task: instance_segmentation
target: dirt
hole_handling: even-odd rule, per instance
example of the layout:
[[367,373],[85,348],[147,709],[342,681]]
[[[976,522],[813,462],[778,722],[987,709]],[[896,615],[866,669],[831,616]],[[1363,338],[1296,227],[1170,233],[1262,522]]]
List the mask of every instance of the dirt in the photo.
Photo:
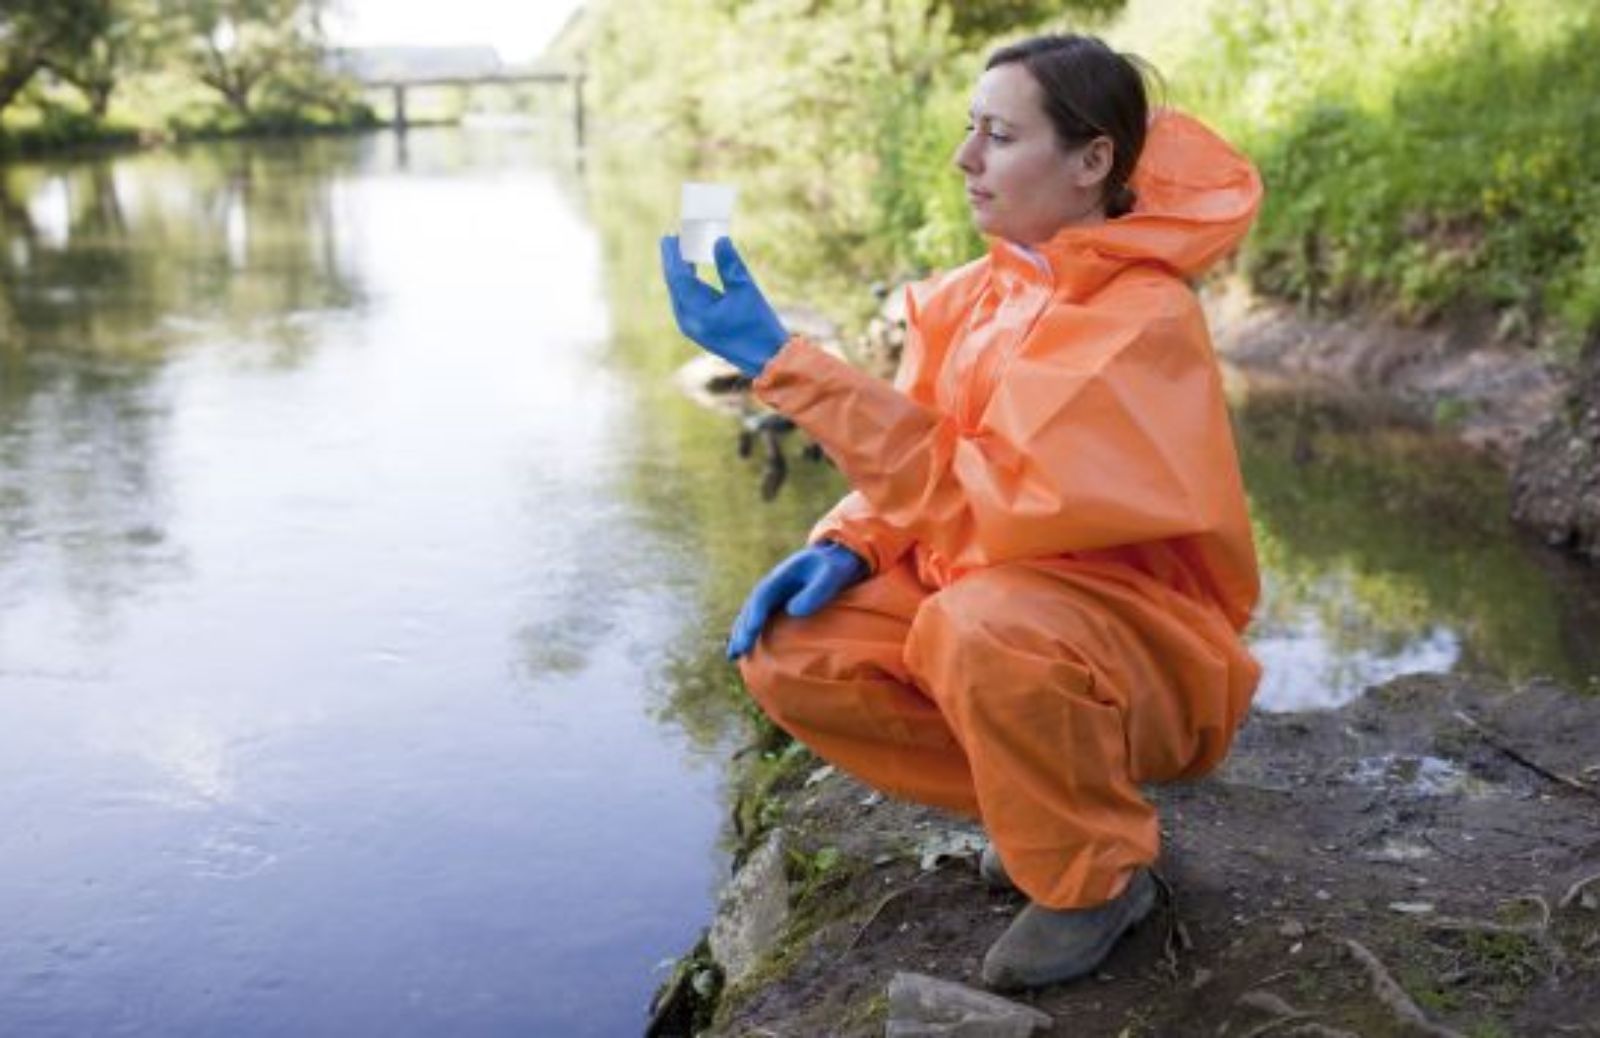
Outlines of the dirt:
[[[1128,936],[1094,977],[1044,990],[1024,1000],[1054,1017],[1053,1035],[1119,1037],[1204,1035],[1600,1035],[1600,703],[1543,683],[1516,690],[1487,680],[1419,674],[1395,680],[1336,712],[1252,715],[1223,770],[1206,780],[1150,790],[1162,813],[1165,848],[1157,870],[1171,890],[1156,912]],[[883,1034],[887,983],[896,971],[918,971],[976,986],[981,955],[1022,903],[1019,895],[987,889],[975,872],[971,823],[880,797],[796,748],[769,753],[739,812],[752,839],[759,828],[782,827],[790,841],[793,914],[783,938],[751,979],[722,994],[711,1033],[718,1035],[842,1036]],[[1374,965],[1403,992],[1385,1001],[1374,982]],[[1401,1018],[1409,1007],[1426,1025]],[[952,853],[930,859],[939,844]]]
[[1460,315],[1421,326],[1402,326],[1375,314],[1322,315],[1256,295],[1236,277],[1209,282],[1201,294],[1219,354],[1253,377],[1281,376],[1381,394],[1450,429],[1464,441],[1510,464],[1523,444],[1561,404],[1572,377],[1568,368],[1500,326],[1490,315]]

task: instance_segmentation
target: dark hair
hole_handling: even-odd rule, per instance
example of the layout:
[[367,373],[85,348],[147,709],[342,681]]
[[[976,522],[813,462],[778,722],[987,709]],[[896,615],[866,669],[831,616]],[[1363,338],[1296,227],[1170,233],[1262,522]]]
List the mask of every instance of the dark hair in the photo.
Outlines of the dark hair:
[[998,49],[989,56],[985,70],[1012,63],[1022,64],[1044,91],[1047,114],[1063,147],[1105,136],[1113,143],[1113,165],[1105,181],[1103,199],[1108,217],[1115,218],[1131,211],[1137,200],[1128,182],[1144,145],[1149,112],[1145,74],[1155,75],[1143,60],[1114,51],[1102,40],[1091,35],[1041,35]]

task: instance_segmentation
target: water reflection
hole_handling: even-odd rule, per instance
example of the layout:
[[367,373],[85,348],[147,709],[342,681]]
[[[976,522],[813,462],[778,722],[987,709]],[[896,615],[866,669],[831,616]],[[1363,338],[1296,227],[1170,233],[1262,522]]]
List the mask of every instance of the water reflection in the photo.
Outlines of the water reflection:
[[306,313],[353,308],[360,298],[347,263],[340,260],[333,207],[334,183],[258,146],[237,146],[140,157],[0,168],[0,422],[0,571],[9,575],[0,594],[0,624],[13,642],[30,635],[16,608],[26,596],[59,582],[80,624],[104,641],[114,628],[116,603],[182,573],[186,550],[170,536],[167,461],[171,412],[163,368],[183,344],[227,340],[245,343],[271,367],[293,366],[310,344]]
[[[308,173],[300,158],[263,145],[237,144],[66,164],[12,165],[0,171],[0,232],[8,242],[0,258],[0,287],[10,319],[7,347],[63,350],[129,359],[161,353],[180,342],[225,333],[276,347],[278,363],[290,363],[305,343],[304,314],[359,306],[361,296],[336,234],[337,181]],[[352,160],[357,142],[331,139],[308,145],[314,169]]]
[[696,722],[690,739],[654,712],[683,632],[704,629],[696,552],[622,489],[639,469],[676,472],[675,496],[692,480],[668,442],[645,430],[629,372],[607,366],[611,318],[599,285],[599,245],[578,204],[582,181],[531,139],[414,132],[402,156],[389,136],[182,151],[6,170],[0,247],[0,801],[0,886],[1,1030],[34,1035],[101,1033],[355,1033],[628,1033],[641,1023],[655,963],[693,942],[715,885],[722,729]]
[[1507,519],[1503,474],[1495,466],[1409,419],[1361,401],[1303,389],[1257,389],[1236,402],[1241,451],[1264,570],[1264,601],[1251,637],[1268,668],[1259,701],[1267,709],[1339,705],[1375,682],[1416,670],[1484,669],[1518,681],[1545,674],[1582,689],[1600,669],[1600,657],[1573,637],[1597,599],[1594,573],[1518,536]]

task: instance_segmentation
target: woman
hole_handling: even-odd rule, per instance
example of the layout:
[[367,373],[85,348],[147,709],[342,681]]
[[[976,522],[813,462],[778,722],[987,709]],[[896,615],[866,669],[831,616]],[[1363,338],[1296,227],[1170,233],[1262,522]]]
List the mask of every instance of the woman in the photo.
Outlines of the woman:
[[783,329],[728,240],[716,243],[722,293],[698,281],[671,238],[663,240],[663,266],[681,330],[752,375],[755,394],[817,439],[854,488],[817,526],[808,545],[762,579],[737,618],[729,646],[752,694],[774,721],[829,760],[883,791],[979,817],[991,838],[984,875],[1019,888],[1030,902],[985,956],[983,980],[1001,990],[1041,986],[1090,972],[1153,906],[1159,820],[1138,785],[1199,776],[1220,763],[1249,704],[1260,670],[1239,639],[1259,593],[1256,561],[1222,387],[1200,306],[1187,284],[1245,235],[1261,196],[1251,164],[1195,120],[1167,110],[1150,117],[1139,69],[1095,38],[1052,35],[996,51],[975,88],[968,131],[955,156],[978,228],[991,240],[986,257],[910,289],[906,351],[893,386],[874,380]]

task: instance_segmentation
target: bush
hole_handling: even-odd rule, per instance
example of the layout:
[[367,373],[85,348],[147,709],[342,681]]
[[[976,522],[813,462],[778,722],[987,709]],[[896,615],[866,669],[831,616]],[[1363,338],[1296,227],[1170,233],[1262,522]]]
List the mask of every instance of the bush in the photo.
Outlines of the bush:
[[[1172,85],[1172,101],[1214,124],[1258,161],[1269,189],[1259,226],[1244,250],[1242,267],[1261,291],[1319,306],[1374,307],[1413,322],[1463,308],[1498,312],[1502,326],[1554,344],[1577,343],[1600,327],[1600,65],[1600,13],[1591,0],[1131,0],[1104,32],[1113,44],[1152,59]],[[949,5],[913,0],[861,6],[799,0],[752,0],[734,5],[665,0],[651,5],[611,0],[597,4],[594,60],[601,112],[612,120],[645,119],[693,144],[689,166],[707,174],[724,165],[769,181],[752,198],[768,212],[796,214],[753,232],[781,279],[807,298],[825,298],[822,280],[860,283],[957,265],[982,250],[949,157],[960,138],[971,82],[992,45],[1035,31],[1085,28],[1084,14],[1033,25],[1010,17],[1037,4],[986,4],[1005,36],[987,39],[954,30]],[[1116,3],[1087,3],[1079,11],[1116,9]]]
[[1485,0],[1442,0],[1426,5],[1385,0],[1215,0],[1207,6],[1208,32],[1190,32],[1177,44],[1150,36],[1164,2],[1134,3],[1124,45],[1162,44],[1181,101],[1226,130],[1258,160],[1269,191],[1258,229],[1245,251],[1246,269],[1261,290],[1318,305],[1383,307],[1403,319],[1424,320],[1452,308],[1492,309],[1506,327],[1527,329],[1554,343],[1576,344],[1600,324],[1600,227],[1592,214],[1600,197],[1600,115],[1595,106],[1600,93],[1600,18],[1585,0],[1532,0],[1514,7]]

